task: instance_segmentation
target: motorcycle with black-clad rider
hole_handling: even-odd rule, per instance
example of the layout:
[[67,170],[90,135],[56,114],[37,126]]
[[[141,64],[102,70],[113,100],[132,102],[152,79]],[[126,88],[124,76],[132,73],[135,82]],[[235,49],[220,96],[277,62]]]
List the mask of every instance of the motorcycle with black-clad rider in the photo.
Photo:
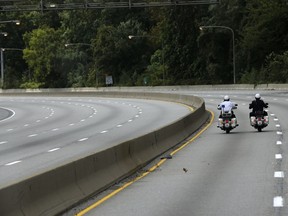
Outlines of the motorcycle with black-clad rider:
[[251,101],[253,102],[249,104],[249,109],[252,109],[252,113],[251,111],[249,115],[250,119],[250,122],[251,126],[258,130],[260,133],[264,127],[268,126],[269,122],[269,118],[268,114],[264,109],[264,108],[268,108],[268,103],[265,103],[261,98],[260,94],[258,92],[255,96],[255,100]]

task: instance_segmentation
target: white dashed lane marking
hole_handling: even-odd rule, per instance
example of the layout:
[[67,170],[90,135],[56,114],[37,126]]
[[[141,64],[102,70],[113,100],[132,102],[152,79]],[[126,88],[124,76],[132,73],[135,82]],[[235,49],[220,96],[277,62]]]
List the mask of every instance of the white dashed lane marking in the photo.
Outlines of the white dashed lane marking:
[[277,171],[275,172],[274,173],[274,177],[277,178],[284,178],[284,172],[282,171]]
[[[84,122],[93,117],[98,113],[97,109],[91,106],[89,106],[81,104],[74,104],[69,102],[67,104],[79,106],[86,107],[92,110],[92,114],[91,114],[86,118],[80,120],[79,122]],[[46,107],[41,107],[44,109],[50,110],[50,111],[49,115],[48,115],[42,119],[38,119],[34,120],[35,123],[39,123],[43,121],[44,119],[48,119],[53,116],[55,112],[52,108]],[[128,123],[133,121],[136,119],[134,118],[139,118],[142,113],[142,109],[138,106],[130,104],[128,105],[130,106],[137,109],[138,110],[138,114],[134,115],[133,119],[128,120]],[[20,157],[19,159],[9,163],[5,164],[5,166],[11,166],[23,162],[23,161]],[[46,150],[46,153],[51,153],[57,151],[61,149],[61,147],[57,147],[49,150]],[[38,133],[36,133],[34,134],[26,135],[30,138],[34,137],[39,136],[41,135]],[[62,129],[60,128],[51,128],[49,131],[54,132]],[[78,140],[78,142],[83,142],[89,139],[90,138],[86,137]],[[100,132],[100,134],[104,134],[109,132],[109,130],[104,130]],[[69,126],[72,126],[77,125],[78,122],[73,122],[75,123],[70,123]],[[0,145],[2,145],[6,143],[8,143],[8,141],[0,141]],[[123,126],[125,124],[119,124],[115,127],[119,128]],[[27,127],[32,125],[28,123],[27,123],[22,126]],[[6,130],[7,131],[11,131],[15,129],[11,128]],[[111,103],[108,101],[102,101],[105,103]],[[127,102],[122,104],[127,106]],[[56,103],[55,101],[51,101],[51,103]],[[64,104],[64,101],[59,103]],[[48,101],[42,101],[46,103]],[[115,103],[118,104],[120,103]]]
[[88,140],[88,138],[83,138],[81,139],[77,140],[80,142],[82,142]]
[[[277,193],[279,196],[274,197],[273,202],[273,207],[276,208],[280,208],[284,206],[284,200],[282,196],[279,195],[283,194],[283,190],[278,190]],[[271,114],[271,116],[274,116],[274,121],[277,122],[275,125],[275,126],[277,129],[276,134],[282,136],[281,125],[279,124],[277,124],[279,120],[278,119],[275,114]],[[274,172],[274,178],[280,179],[284,179],[285,178],[284,171],[279,171],[279,170]],[[283,157],[282,154],[275,154],[275,159],[278,160],[277,164],[279,164],[278,168],[280,168],[280,169]],[[282,141],[279,140],[275,142],[278,147],[278,150],[281,151],[282,145]],[[279,188],[283,188],[283,184],[282,186],[284,180],[280,180],[282,181],[277,181],[277,187]],[[279,184],[281,185],[278,185]]]
[[55,148],[47,151],[50,152],[48,153],[53,152],[59,150],[61,148]]
[[39,135],[37,134],[30,134],[32,135],[28,135],[28,137],[34,137]]
[[4,165],[9,166],[14,165],[19,163],[23,161],[17,160],[19,161],[14,161],[6,164]]
[[274,207],[283,207],[283,198],[280,196],[276,196],[278,197],[274,197],[273,204]]

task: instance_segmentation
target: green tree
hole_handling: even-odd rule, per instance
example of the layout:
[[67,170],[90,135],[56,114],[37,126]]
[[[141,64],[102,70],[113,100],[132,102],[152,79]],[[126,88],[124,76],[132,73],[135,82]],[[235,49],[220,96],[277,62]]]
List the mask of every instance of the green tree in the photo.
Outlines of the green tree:
[[[99,28],[96,37],[92,42],[94,50],[95,65],[98,78],[107,75],[112,75],[115,83],[122,85],[134,85],[138,78],[136,77],[141,75],[145,69],[149,61],[149,55],[146,55],[147,48],[143,42],[143,40],[138,38],[134,38],[131,40],[127,37],[130,35],[144,35],[144,33],[141,29],[141,24],[136,21],[130,20],[129,21],[120,23],[117,27],[104,25]],[[136,73],[136,75],[132,75]]]
[[261,71],[263,75],[263,81],[274,83],[287,83],[288,81],[288,51],[286,51],[282,54],[278,54],[272,53],[271,54],[267,56],[266,61],[265,68]]
[[[208,78],[207,76],[208,83],[215,83],[219,84],[224,83],[233,83],[233,56],[232,35],[231,31],[219,28],[207,30],[201,34],[199,39],[200,57],[199,62],[201,62],[201,68],[205,68],[207,72]],[[246,68],[245,66],[243,70],[244,61],[240,57],[243,52],[239,45],[241,38],[241,33],[246,21],[247,12],[246,7],[248,0],[221,0],[220,4],[208,6],[207,15],[199,19],[200,25],[209,26],[224,26],[229,27],[233,30],[235,39],[236,77],[236,81],[237,83]],[[204,33],[209,33],[205,36],[208,40],[203,41]],[[205,12],[201,13],[205,15]],[[203,61],[205,62],[203,66]]]
[[63,44],[64,44],[61,38],[61,32],[49,27],[45,27],[36,29],[31,32],[25,34],[24,37],[27,46],[23,52],[23,57],[26,61],[32,73],[30,79],[33,82],[39,83],[39,87],[54,87],[63,86],[63,82],[67,80],[65,76],[63,81],[63,75],[58,67],[61,63],[61,54],[64,48]]
[[164,41],[164,48],[165,62],[167,66],[167,75],[166,77],[170,80],[170,84],[196,84],[197,77],[195,76],[197,71],[194,71],[193,63],[197,58],[198,51],[197,38],[199,33],[198,26],[195,21],[195,17],[198,10],[194,7],[179,6],[170,9],[166,9],[167,17],[163,25],[162,37]]
[[261,69],[265,60],[266,56],[273,52],[277,54],[282,53],[286,50],[288,50],[288,30],[287,26],[288,20],[288,6],[286,1],[280,0],[273,1],[267,0],[252,0],[247,3],[247,11],[248,15],[245,21],[245,24],[242,35],[243,39],[241,44],[241,48],[243,51],[242,58],[245,58],[244,65],[247,65],[246,70],[248,71],[252,68],[259,70]]

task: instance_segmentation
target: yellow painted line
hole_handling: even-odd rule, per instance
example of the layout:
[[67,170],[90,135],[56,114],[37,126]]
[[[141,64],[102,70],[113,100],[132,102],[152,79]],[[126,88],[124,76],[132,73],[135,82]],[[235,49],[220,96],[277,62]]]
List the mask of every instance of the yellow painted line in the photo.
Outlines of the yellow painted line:
[[193,107],[186,104],[181,103],[177,102],[173,102],[179,104],[186,107],[192,112],[194,111],[194,108]]
[[[76,216],[82,216],[106,201],[126,188],[137,181],[141,179],[158,168],[160,166],[168,159],[164,158],[163,158],[156,164],[147,171],[142,174],[136,178],[129,182],[123,185],[123,186],[112,192],[103,198],[91,205],[75,215]],[[182,145],[171,153],[170,155],[174,155],[175,154],[182,149],[192,142],[197,138],[209,127],[210,127],[213,122],[214,118],[214,114],[212,111],[208,110],[210,112],[211,116],[210,122],[194,136],[189,140]]]
[[211,116],[210,122],[201,130],[194,136],[189,140],[182,145],[171,153],[170,155],[172,155],[172,156],[178,152],[179,151],[186,147],[187,145],[191,143],[197,138],[209,127],[210,127],[214,120],[214,116],[215,116],[213,112],[209,110],[208,111],[210,112]]

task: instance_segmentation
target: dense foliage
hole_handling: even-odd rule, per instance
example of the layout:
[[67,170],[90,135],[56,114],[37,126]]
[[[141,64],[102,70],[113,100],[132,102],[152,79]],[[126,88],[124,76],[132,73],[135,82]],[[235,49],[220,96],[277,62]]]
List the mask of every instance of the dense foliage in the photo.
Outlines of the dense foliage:
[[[0,48],[14,48],[3,51],[5,76],[3,88],[43,88],[104,86],[106,77],[112,77],[114,85],[134,86],[139,85],[163,85],[224,84],[231,84],[236,78],[236,83],[287,83],[288,76],[288,5],[286,0],[222,0],[220,5],[175,6],[170,7],[127,9],[104,9],[67,11],[29,12],[0,12],[0,20],[21,20],[21,25],[17,26],[13,23],[0,24],[0,32],[8,32],[8,37],[0,35]],[[233,71],[234,65],[232,60],[235,56],[235,78]],[[200,30],[200,26],[207,27]]]

